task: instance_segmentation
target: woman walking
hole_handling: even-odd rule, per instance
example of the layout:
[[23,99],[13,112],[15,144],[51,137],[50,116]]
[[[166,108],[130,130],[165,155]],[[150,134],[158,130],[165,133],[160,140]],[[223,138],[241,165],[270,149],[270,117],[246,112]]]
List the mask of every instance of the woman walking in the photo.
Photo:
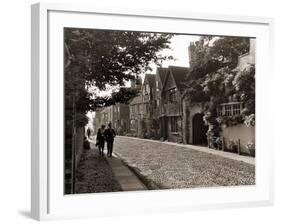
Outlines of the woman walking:
[[107,142],[107,155],[108,157],[112,157],[113,147],[114,137],[115,139],[116,134],[114,130],[111,125],[111,123],[109,123],[108,126],[109,127],[105,130],[104,135]]
[[104,136],[105,129],[105,125],[101,125],[101,128],[98,129],[96,140],[96,146],[98,147],[99,153],[100,156],[104,156],[103,150],[104,152],[105,138],[105,134]]

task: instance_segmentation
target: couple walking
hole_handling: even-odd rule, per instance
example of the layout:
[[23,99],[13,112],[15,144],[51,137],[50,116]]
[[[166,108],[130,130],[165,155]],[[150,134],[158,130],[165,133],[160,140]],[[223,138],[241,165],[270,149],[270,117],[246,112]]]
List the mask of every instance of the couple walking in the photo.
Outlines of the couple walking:
[[109,123],[107,128],[105,130],[105,125],[101,125],[101,128],[98,129],[96,140],[96,145],[98,148],[100,157],[104,155],[103,151],[104,151],[105,140],[107,143],[107,155],[108,157],[112,157],[113,147],[114,137],[115,139],[116,134],[114,130],[111,125],[111,123]]

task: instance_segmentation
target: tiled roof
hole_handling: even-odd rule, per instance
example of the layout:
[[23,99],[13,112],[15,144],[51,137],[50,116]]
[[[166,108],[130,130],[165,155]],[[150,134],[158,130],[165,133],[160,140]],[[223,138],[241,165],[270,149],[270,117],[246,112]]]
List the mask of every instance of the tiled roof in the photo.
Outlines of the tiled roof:
[[157,70],[158,73],[160,78],[160,79],[162,86],[164,82],[167,74],[169,70],[169,68],[158,67]]
[[169,66],[170,73],[173,77],[175,81],[175,83],[177,87],[180,92],[183,92],[185,88],[184,81],[188,74],[189,70],[189,68],[187,67],[170,66]]
[[142,96],[138,96],[134,97],[132,101],[131,100],[130,105],[141,104],[142,102]]
[[145,74],[145,76],[144,80],[146,80],[147,79],[149,83],[149,85],[152,86],[150,87],[155,86],[156,75],[154,74]]

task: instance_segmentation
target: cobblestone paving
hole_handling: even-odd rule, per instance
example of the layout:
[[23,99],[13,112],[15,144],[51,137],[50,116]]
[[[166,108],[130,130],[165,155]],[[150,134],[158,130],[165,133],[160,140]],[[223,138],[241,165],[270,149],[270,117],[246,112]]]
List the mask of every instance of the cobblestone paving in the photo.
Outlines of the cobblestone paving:
[[122,191],[121,186],[115,178],[114,174],[105,157],[100,157],[96,148],[91,150],[87,150],[83,152],[76,174],[76,193],[88,193],[107,192]]
[[177,146],[173,146],[159,142],[152,142],[140,139],[125,137],[116,137],[114,145],[114,152],[118,153],[119,156],[142,177],[150,181],[154,184],[154,188],[166,189],[175,188],[183,188],[206,187],[223,186],[246,185],[255,185],[255,166],[242,162],[207,153],[197,151]]

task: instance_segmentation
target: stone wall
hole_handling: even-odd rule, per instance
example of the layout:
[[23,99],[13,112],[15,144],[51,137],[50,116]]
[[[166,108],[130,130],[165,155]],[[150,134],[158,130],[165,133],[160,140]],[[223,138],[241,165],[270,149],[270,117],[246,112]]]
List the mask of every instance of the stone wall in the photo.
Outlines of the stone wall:
[[171,129],[172,131],[171,124],[171,117],[167,117],[167,118],[168,126],[167,124],[168,132],[168,141],[172,142],[183,143],[183,135],[182,128],[183,130],[182,121],[182,116],[178,116],[180,119],[180,124],[178,128],[179,128],[178,132],[172,132]]
[[182,118],[183,124],[182,123],[183,130],[183,134],[182,132],[183,138],[183,142],[186,144],[193,144],[193,129],[192,122],[194,115],[203,113],[204,109],[206,103],[195,103],[191,104],[189,101],[183,100],[183,120]]
[[85,128],[83,127],[78,127],[76,130],[75,143],[75,147],[76,153],[75,157],[76,161],[75,164],[75,168],[77,168],[79,164],[81,156],[83,152],[84,148],[84,142],[85,132]]

